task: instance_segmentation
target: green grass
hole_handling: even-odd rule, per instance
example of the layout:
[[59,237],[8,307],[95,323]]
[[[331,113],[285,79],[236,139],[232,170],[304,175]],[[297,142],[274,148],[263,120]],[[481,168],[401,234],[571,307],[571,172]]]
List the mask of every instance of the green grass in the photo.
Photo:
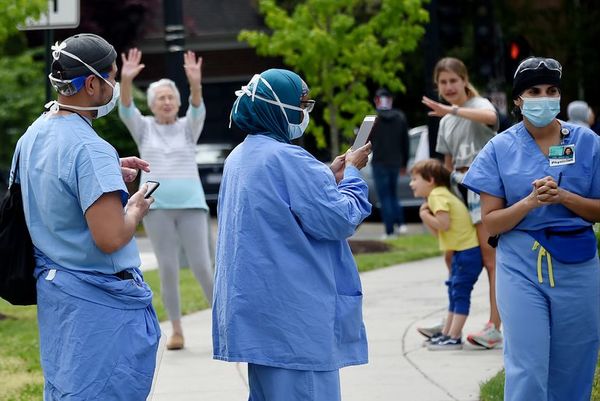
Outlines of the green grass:
[[504,398],[504,369],[502,371],[485,383],[481,385],[480,398],[481,401],[502,401]]
[[380,268],[440,255],[441,254],[436,237],[428,234],[421,234],[419,235],[401,236],[392,240],[386,240],[385,242],[392,246],[392,250],[388,252],[376,253],[363,253],[354,256],[360,272],[364,272]]
[[[0,321],[0,376],[0,400],[7,401],[40,401],[43,390],[43,378],[39,360],[39,344],[35,306],[23,307],[12,306],[0,298],[0,315],[6,315],[6,319]],[[181,309],[184,315],[192,312],[207,308],[208,304],[199,285],[189,269],[183,269],[180,273]],[[158,270],[144,272],[144,278],[154,291],[153,303],[160,321],[168,319],[160,296],[160,288]]]
[[[504,378],[505,380],[504,369],[486,383],[481,385],[480,400],[483,401],[502,401],[504,398]],[[596,369],[591,398],[590,401],[600,401],[600,361],[599,359]]]

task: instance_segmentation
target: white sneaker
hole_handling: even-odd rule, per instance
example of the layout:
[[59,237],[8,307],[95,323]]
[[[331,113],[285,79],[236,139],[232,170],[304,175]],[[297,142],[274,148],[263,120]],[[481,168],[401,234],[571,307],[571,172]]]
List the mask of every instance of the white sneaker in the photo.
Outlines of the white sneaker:
[[467,335],[467,339],[471,344],[489,349],[494,348],[502,344],[503,339],[500,331],[496,329],[494,323],[488,322],[485,326],[483,330],[477,333]]
[[396,229],[396,233],[399,234],[404,234],[408,233],[408,227],[404,224],[402,224]]

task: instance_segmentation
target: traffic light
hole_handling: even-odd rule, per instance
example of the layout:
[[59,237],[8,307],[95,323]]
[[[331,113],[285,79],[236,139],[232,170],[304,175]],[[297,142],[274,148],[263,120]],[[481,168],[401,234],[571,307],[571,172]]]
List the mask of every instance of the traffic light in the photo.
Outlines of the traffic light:
[[507,82],[512,83],[514,74],[520,62],[531,55],[531,49],[527,40],[521,36],[511,38],[506,44],[505,55],[505,73]]

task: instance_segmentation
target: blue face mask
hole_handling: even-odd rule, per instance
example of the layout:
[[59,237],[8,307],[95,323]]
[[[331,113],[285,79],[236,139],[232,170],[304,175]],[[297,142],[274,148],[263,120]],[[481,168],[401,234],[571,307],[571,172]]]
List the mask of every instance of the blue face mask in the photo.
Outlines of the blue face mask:
[[524,117],[534,126],[539,128],[544,127],[550,124],[558,114],[560,111],[560,97],[547,97],[525,98],[521,97],[523,104],[521,108],[521,111]]

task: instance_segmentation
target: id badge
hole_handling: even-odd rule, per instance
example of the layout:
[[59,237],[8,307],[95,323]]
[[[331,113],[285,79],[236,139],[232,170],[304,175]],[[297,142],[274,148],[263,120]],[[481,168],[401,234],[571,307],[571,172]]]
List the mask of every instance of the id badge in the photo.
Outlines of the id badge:
[[571,164],[575,163],[575,144],[570,144],[567,145],[550,146],[548,158],[549,158],[549,166],[558,166]]

